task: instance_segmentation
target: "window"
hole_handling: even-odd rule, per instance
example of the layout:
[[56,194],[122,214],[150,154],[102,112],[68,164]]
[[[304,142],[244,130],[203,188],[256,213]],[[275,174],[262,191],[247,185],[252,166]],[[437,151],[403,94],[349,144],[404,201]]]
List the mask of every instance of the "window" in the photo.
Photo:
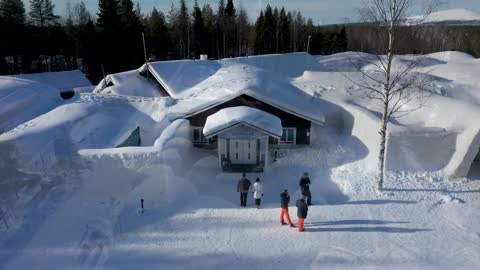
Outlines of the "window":
[[207,144],[208,142],[208,140],[204,137],[203,132],[203,127],[193,127],[193,142],[196,144]]
[[283,128],[283,133],[281,138],[280,139],[279,144],[296,144],[296,128]]

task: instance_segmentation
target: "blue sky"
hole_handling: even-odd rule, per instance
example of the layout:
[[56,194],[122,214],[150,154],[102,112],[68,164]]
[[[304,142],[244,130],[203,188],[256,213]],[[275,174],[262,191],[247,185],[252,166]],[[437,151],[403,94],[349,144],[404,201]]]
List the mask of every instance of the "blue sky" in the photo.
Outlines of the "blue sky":
[[[356,9],[362,6],[365,0],[233,0],[236,6],[242,5],[248,11],[251,21],[257,16],[260,10],[268,4],[275,6],[284,6],[290,10],[298,10],[302,12],[305,17],[309,17],[313,19],[315,23],[322,24],[341,23],[347,20],[353,21],[357,21]],[[150,11],[154,6],[166,13],[172,2],[178,6],[178,0],[132,0],[135,2],[139,2],[144,12]],[[450,0],[440,9],[459,8],[466,8],[480,13],[480,0]],[[66,6],[68,2],[74,4],[81,0],[52,0],[56,5],[56,10],[59,15],[64,15]],[[98,0],[84,0],[88,7],[93,12],[97,12]],[[198,0],[200,5],[207,3],[212,5],[215,10],[219,0]],[[188,4],[193,5],[194,0],[187,0]],[[414,0],[416,3],[421,3],[426,0]],[[411,11],[414,13],[420,10],[415,8]],[[27,4],[30,1],[24,0]]]

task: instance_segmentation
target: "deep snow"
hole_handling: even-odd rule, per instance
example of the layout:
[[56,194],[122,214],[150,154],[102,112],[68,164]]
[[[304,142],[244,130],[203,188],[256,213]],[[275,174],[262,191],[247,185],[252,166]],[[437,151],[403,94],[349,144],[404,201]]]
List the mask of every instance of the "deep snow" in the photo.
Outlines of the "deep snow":
[[[422,167],[416,172],[401,169],[387,173],[384,193],[376,193],[374,175],[379,109],[345,78],[358,76],[347,64],[343,54],[315,58],[297,54],[302,59],[309,58],[302,71],[301,60],[291,62],[291,66],[281,65],[275,70],[275,56],[223,60],[226,67],[195,86],[198,91],[179,88],[180,99],[165,97],[139,97],[153,89],[128,88],[131,96],[82,94],[0,135],[0,196],[0,269],[207,269],[216,268],[239,269],[477,269],[480,264],[480,173],[480,165],[475,164],[468,178],[448,178],[446,169],[435,170],[443,161],[447,169],[454,163],[473,164],[464,157],[479,151],[468,147],[478,132],[478,83],[475,78],[478,60],[463,54],[447,52],[429,55],[420,69],[431,69],[435,79],[427,89],[435,94],[426,108],[391,124],[392,150],[388,153],[396,166],[412,163],[408,168]],[[246,209],[240,208],[236,186],[239,175],[220,173],[216,151],[192,148],[188,121],[177,118],[196,106],[201,107],[215,101],[215,93],[226,99],[240,93],[263,93],[266,98],[278,87],[285,87],[290,94],[272,99],[279,101],[308,97],[309,105],[317,104],[325,126],[314,124],[312,131],[312,146],[278,150],[278,160],[270,165],[265,173],[247,175],[251,180],[260,176],[265,190],[262,210],[254,209],[251,195]],[[310,208],[305,234],[279,224],[279,193],[288,187],[293,203],[299,196],[298,180],[304,170],[311,174],[314,206]],[[142,147],[113,148],[137,126],[141,126]],[[350,53],[358,64],[371,69],[356,53]],[[415,155],[417,149],[430,149],[431,155]],[[138,212],[141,198],[145,199],[146,212]],[[414,56],[403,56],[397,65],[411,61]],[[290,214],[296,223],[296,207],[290,207]],[[234,81],[235,73],[244,76],[242,81]],[[288,55],[280,60],[287,62],[296,56]],[[222,83],[234,89],[226,88],[214,91]],[[275,85],[268,82],[281,77]],[[438,150],[440,141],[446,149]]]

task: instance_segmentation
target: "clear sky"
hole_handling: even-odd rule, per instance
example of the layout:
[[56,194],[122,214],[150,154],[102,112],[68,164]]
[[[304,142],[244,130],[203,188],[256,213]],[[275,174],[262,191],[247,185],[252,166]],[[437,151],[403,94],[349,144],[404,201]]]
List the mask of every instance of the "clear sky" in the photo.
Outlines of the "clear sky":
[[[289,10],[299,10],[307,17],[312,18],[316,24],[323,24],[342,23],[348,21],[354,21],[358,20],[356,10],[361,7],[365,0],[233,0],[236,6],[242,5],[247,10],[251,20],[255,19],[262,8],[269,4],[273,6],[284,6]],[[139,2],[144,13],[150,11],[154,7],[164,12],[168,11],[172,1],[177,7],[179,0],[133,0],[134,3]],[[449,0],[439,9],[462,8],[466,8],[480,13],[480,0]],[[64,15],[67,3],[75,4],[81,0],[52,0],[55,4],[58,15]],[[98,0],[83,0],[87,5],[89,10],[96,13],[98,8]],[[218,0],[198,0],[200,6],[208,2],[216,10]],[[413,8],[412,13],[419,12],[420,8]],[[426,0],[414,0],[418,5]],[[187,0],[192,7],[194,0]],[[23,0],[28,5],[29,0]]]

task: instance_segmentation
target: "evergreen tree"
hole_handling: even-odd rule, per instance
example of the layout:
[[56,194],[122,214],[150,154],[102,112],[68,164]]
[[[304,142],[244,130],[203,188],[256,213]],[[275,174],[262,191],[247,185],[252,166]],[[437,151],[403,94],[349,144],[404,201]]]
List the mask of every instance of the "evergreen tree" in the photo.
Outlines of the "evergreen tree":
[[277,7],[275,7],[273,13],[273,15],[275,23],[275,32],[274,30],[275,38],[275,52],[278,53],[279,53],[280,41],[280,17],[279,12]]
[[2,19],[4,23],[8,24],[19,25],[23,25],[25,22],[25,10],[23,2],[20,0],[0,0],[0,16]]
[[99,13],[97,13],[97,24],[99,31],[99,44],[100,48],[99,59],[100,63],[104,64],[105,73],[117,72],[122,70],[121,66],[125,63],[125,52],[123,52],[121,45],[122,42],[121,37],[123,29],[119,13],[119,2],[116,0],[99,0]]
[[215,45],[216,45],[215,34],[215,22],[216,20],[214,12],[212,8],[209,4],[205,4],[202,8],[202,14],[204,21],[204,22],[205,46],[207,46],[204,51],[210,55],[208,56],[212,56],[216,54]]
[[279,51],[283,53],[290,52],[290,26],[291,22],[286,12],[284,6],[280,11],[279,18],[280,22],[279,25],[280,29],[279,42],[280,43],[279,47]]
[[122,47],[122,51],[124,55],[127,51],[129,56],[124,58],[124,62],[125,68],[134,68],[140,65],[145,61],[144,56],[142,41],[142,36],[143,26],[138,14],[134,9],[134,6],[132,0],[120,0],[119,5],[118,13],[121,23],[119,26],[122,30],[121,38],[122,40],[120,44],[117,44]]
[[237,41],[236,36],[237,26],[235,22],[236,16],[236,10],[232,0],[228,0],[225,9],[224,16],[225,14],[224,23],[224,38],[225,56],[232,56],[236,55],[235,45]]
[[162,12],[160,12],[154,7],[150,16],[147,20],[147,24],[149,41],[149,46],[151,51],[151,55],[157,60],[165,60],[171,43],[169,37],[168,33],[168,29],[165,16]]
[[265,11],[263,26],[264,53],[268,54],[273,53],[275,52],[276,28],[276,24],[271,5],[267,5]]
[[248,15],[245,9],[241,8],[236,19],[237,32],[238,40],[238,56],[240,56],[248,54],[249,39],[249,30]]
[[108,32],[118,32],[114,30],[116,30],[120,24],[119,7],[118,0],[99,0],[99,13],[97,13],[98,18],[97,19],[97,24],[101,31]]
[[216,37],[217,45],[216,43],[217,51],[217,58],[225,57],[226,53],[226,36],[225,29],[226,19],[225,8],[225,4],[224,0],[219,0],[217,15],[216,27],[217,29],[216,33]]
[[181,58],[189,58],[190,56],[190,19],[187,6],[185,0],[180,0],[180,9],[179,7],[177,26],[179,28],[180,34],[180,38],[179,42],[181,50]]
[[58,23],[59,17],[54,14],[54,9],[55,5],[53,4],[51,0],[30,0],[30,11],[29,13],[31,25],[37,26],[41,28],[47,26],[52,26]]
[[233,0],[228,0],[225,8],[225,15],[229,17],[235,17],[236,13],[235,6],[234,8]]
[[261,54],[265,53],[264,38],[264,27],[265,23],[264,14],[263,10],[261,10],[258,18],[255,24],[255,32],[256,32],[254,48],[255,54]]
[[205,29],[203,15],[197,0],[195,0],[194,5],[193,12],[192,17],[193,15],[193,46],[195,54],[195,57],[199,58],[199,54],[203,53],[205,49]]
[[[26,35],[25,18],[25,9],[21,0],[0,0],[0,36],[5,37],[0,44],[0,74],[13,74],[22,72],[22,68],[19,61],[19,56],[24,53],[27,42],[25,42],[29,35]],[[14,63],[9,68],[4,57],[8,55],[12,56]]]

